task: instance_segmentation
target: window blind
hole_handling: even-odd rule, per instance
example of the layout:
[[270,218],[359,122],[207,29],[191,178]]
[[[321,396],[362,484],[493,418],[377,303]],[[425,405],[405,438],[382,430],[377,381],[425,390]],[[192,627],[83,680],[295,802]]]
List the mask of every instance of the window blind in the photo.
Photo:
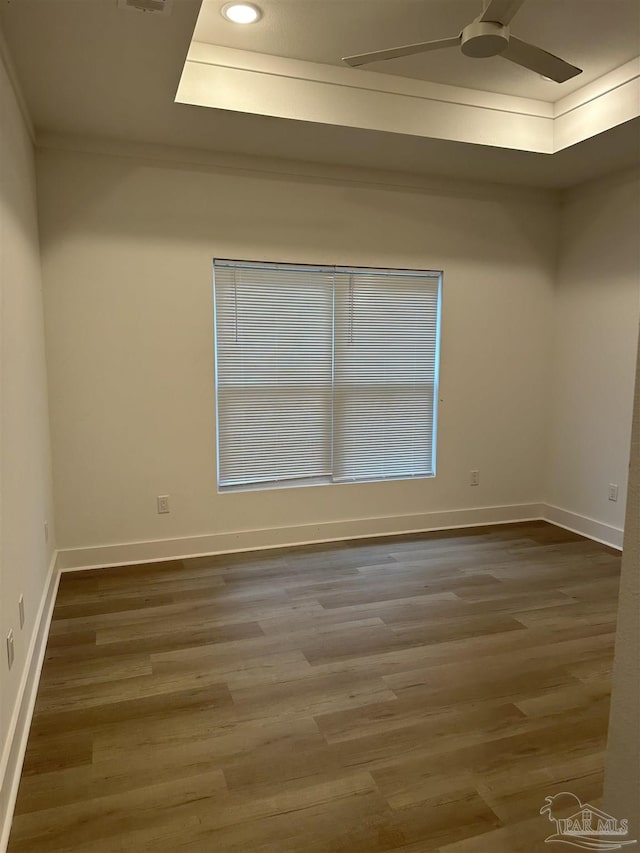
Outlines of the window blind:
[[218,479],[220,487],[244,484],[331,476],[331,454],[333,270],[264,266],[247,267],[215,263],[215,290],[217,369]]
[[334,477],[336,481],[434,475],[434,462],[438,321],[439,311],[439,278],[425,275],[345,270],[336,275],[334,421]]
[[297,484],[424,476],[434,475],[441,273],[303,266],[216,260],[214,264],[218,481],[220,490],[272,484]]

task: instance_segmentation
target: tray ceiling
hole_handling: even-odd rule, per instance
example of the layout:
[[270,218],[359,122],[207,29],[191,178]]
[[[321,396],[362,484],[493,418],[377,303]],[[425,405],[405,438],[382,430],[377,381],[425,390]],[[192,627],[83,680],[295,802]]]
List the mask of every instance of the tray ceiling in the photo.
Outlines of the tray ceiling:
[[[174,0],[170,15],[157,16],[120,9],[116,0],[15,0],[0,5],[0,22],[40,143],[91,147],[100,142],[179,147],[185,152],[197,150],[418,174],[449,176],[546,187],[566,186],[638,163],[640,148],[640,120],[632,118],[640,100],[631,87],[639,80],[629,56],[640,54],[640,20],[637,0],[529,0],[515,19],[519,36],[538,42],[586,68],[584,75],[558,87],[499,60],[471,60],[459,55],[414,57],[383,71],[348,69],[339,64],[339,54],[410,40],[448,35],[480,10],[477,0],[264,0],[264,16],[255,29],[226,24],[218,12],[222,3]],[[197,43],[190,50],[230,52],[215,68],[235,78],[223,105],[174,102],[194,31]],[[307,63],[321,88],[323,76],[334,83],[320,96],[301,95],[301,109],[287,116],[280,93],[260,104],[257,87],[238,85],[238,72],[256,65],[284,64],[284,78],[298,86],[296,63]],[[474,104],[485,114],[502,116],[513,139],[498,139],[494,122],[476,121],[484,132],[475,138],[469,112],[451,117],[456,94],[462,93],[462,107]],[[567,108],[565,149],[557,151],[556,131],[548,131],[557,110],[558,89]],[[583,134],[585,111],[570,105],[575,85],[584,93],[586,82],[593,105],[589,132]],[[615,84],[607,102],[596,90],[605,75],[627,63],[626,82]],[[450,111],[447,120],[465,133],[433,133],[432,106]],[[387,102],[386,123],[376,122],[377,106],[366,102],[378,88]],[[352,98],[337,116],[331,112],[336,89]],[[526,124],[545,129],[532,146]],[[367,120],[352,121],[364,108]],[[273,77],[266,75],[259,84],[268,86]],[[408,113],[408,101],[421,107]],[[389,118],[399,110],[403,122]]]

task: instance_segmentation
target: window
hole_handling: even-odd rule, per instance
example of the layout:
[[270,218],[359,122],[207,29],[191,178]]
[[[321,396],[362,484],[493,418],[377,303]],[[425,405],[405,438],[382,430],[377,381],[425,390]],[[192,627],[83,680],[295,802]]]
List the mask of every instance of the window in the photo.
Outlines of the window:
[[219,490],[264,486],[332,483],[434,476],[435,461],[441,272],[307,266],[218,260],[214,261],[218,482]]

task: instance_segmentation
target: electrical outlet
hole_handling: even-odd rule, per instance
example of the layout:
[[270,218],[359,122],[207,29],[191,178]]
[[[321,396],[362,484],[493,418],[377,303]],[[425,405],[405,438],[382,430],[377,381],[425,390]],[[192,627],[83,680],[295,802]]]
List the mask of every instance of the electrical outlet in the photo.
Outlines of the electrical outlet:
[[158,514],[163,514],[170,513],[169,495],[161,495],[157,497],[157,510]]
[[7,651],[8,667],[10,670],[13,664],[15,654],[14,651],[14,641],[13,630],[9,630],[7,637]]
[[618,484],[609,484],[608,489],[608,498],[610,501],[617,502],[618,498]]
[[44,520],[44,535],[45,543],[48,543],[49,533],[48,521]]
[[471,486],[475,486],[479,485],[479,471],[477,470],[471,470],[470,475],[470,484]]
[[25,618],[24,603],[24,597],[21,593],[18,603],[19,615],[19,620],[20,628],[22,629],[24,625]]

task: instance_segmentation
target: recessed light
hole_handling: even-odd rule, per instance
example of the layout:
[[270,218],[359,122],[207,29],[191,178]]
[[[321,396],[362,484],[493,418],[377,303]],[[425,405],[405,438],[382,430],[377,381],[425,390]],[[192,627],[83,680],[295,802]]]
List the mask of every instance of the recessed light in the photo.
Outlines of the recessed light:
[[224,5],[221,11],[222,14],[228,21],[239,24],[250,24],[259,20],[262,16],[262,12],[260,8],[252,3],[238,3],[232,2]]

